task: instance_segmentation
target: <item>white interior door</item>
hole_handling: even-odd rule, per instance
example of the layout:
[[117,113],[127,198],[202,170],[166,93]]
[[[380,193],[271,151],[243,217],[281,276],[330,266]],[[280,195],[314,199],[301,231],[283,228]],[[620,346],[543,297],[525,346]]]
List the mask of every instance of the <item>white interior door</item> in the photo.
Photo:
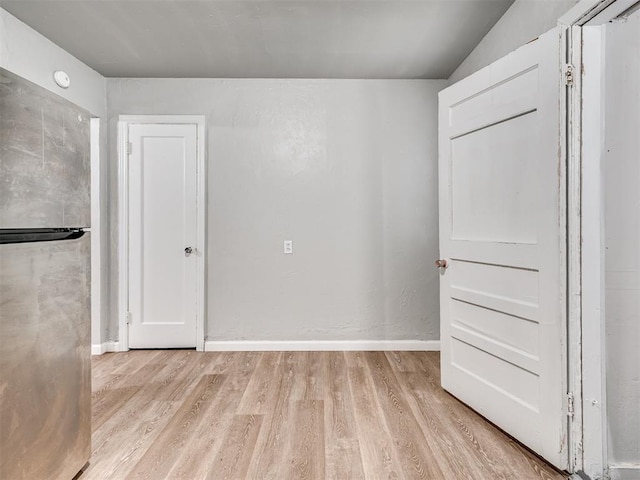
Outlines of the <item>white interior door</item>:
[[560,152],[559,100],[561,91],[560,32],[552,31],[473,75],[441,92],[439,112],[440,134],[439,184],[440,188],[440,254],[448,263],[448,268],[441,268],[441,294],[442,384],[444,388],[562,470],[568,467],[565,403],[566,364],[565,351],[566,273],[565,163]]
[[168,348],[196,346],[197,288],[196,242],[197,238],[197,126],[189,124],[176,125],[164,124],[134,124],[129,126],[128,137],[130,143],[129,174],[129,348]]

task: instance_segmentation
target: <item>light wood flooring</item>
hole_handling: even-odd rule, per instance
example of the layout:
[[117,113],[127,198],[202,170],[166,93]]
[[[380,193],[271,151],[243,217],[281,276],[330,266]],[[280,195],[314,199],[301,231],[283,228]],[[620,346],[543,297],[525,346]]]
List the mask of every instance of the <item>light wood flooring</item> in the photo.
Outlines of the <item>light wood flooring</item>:
[[430,479],[517,480],[566,478],[440,388],[439,354],[422,352],[250,352],[206,353],[150,350],[108,354],[93,358],[93,441],[91,462],[78,479],[234,479],[316,479]]

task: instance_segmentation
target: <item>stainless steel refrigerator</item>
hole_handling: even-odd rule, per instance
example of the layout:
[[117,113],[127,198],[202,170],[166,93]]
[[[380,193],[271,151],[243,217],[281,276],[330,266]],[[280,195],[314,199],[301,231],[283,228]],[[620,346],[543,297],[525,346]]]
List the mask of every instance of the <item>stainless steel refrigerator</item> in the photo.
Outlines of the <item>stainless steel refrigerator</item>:
[[58,96],[5,70],[0,69],[0,479],[71,480],[89,459],[91,404],[90,367],[90,234],[87,230],[90,226],[90,121],[88,113]]

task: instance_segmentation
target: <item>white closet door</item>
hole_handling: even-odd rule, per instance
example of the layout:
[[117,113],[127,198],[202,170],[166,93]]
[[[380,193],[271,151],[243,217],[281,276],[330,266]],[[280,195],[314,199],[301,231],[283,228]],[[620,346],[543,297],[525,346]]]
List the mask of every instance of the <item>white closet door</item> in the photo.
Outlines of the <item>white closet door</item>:
[[130,289],[129,306],[130,312],[129,347],[134,348],[196,347],[197,285],[196,257],[197,213],[196,189],[197,181],[197,125],[137,124],[129,127],[129,140],[132,146],[129,161],[129,224],[130,244],[129,261]]

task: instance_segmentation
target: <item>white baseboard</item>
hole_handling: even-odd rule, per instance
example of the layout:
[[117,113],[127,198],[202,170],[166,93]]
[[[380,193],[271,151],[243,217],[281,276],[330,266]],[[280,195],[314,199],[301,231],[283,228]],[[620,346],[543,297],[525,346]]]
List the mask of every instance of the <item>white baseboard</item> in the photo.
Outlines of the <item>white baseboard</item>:
[[636,480],[640,479],[640,464],[615,464],[609,466],[609,472],[611,480]]
[[[204,350],[209,352],[218,351],[440,351],[440,341],[400,340],[359,340],[355,341],[205,341]],[[105,343],[91,345],[91,355],[101,355],[108,352],[119,352],[119,342],[103,342]]]
[[440,351],[440,341],[400,340],[358,340],[356,341],[205,341],[204,351],[217,351]]
[[100,344],[93,344],[91,347],[91,355],[101,355],[108,352],[119,352],[119,342],[104,342]]

